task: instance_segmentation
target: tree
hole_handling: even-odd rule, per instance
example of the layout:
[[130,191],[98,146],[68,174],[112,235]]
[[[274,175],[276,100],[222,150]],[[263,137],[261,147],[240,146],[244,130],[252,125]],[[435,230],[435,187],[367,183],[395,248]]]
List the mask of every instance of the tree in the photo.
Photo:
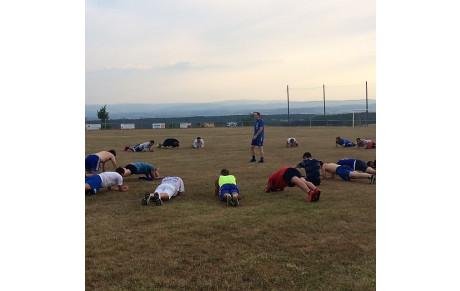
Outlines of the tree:
[[106,106],[108,105],[104,105],[100,110],[97,110],[97,112],[98,120],[99,118],[104,125],[104,128],[106,128],[106,121],[109,120],[109,114],[106,110]]

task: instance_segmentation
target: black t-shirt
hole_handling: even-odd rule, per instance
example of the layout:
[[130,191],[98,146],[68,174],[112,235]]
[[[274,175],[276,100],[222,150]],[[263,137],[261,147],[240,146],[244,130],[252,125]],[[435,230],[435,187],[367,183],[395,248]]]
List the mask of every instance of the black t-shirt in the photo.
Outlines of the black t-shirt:
[[179,141],[177,139],[171,138],[167,138],[169,139],[164,140],[163,145],[165,147],[179,147]]
[[318,160],[314,159],[306,159],[308,160],[304,160],[300,163],[296,166],[300,168],[304,168],[304,169],[306,173],[306,180],[311,182],[315,185],[319,185],[321,180],[320,175],[320,164]]

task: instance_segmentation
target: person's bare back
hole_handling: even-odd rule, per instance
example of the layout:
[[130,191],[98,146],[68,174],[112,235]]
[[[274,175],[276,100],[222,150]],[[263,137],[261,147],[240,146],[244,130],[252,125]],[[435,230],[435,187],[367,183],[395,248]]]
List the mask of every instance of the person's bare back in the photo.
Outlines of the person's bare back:
[[114,168],[115,170],[117,167],[115,156],[115,155],[108,151],[102,151],[94,154],[99,157],[99,158],[102,165],[102,171],[105,172],[105,163],[110,160],[111,160]]
[[332,163],[323,163],[322,167],[321,168],[322,178],[325,179],[327,178],[326,173],[326,172],[331,173],[331,176],[333,179],[337,169],[340,165]]

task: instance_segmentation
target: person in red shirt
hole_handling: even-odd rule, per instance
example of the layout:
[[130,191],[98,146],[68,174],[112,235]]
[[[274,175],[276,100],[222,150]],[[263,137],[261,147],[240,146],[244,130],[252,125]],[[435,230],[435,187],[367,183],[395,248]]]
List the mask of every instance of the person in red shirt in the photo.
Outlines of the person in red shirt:
[[282,168],[274,173],[269,177],[268,182],[265,188],[265,192],[268,193],[272,191],[284,191],[284,187],[292,187],[297,186],[303,191],[308,194],[308,202],[316,202],[319,200],[321,192],[314,184],[306,180],[296,168],[287,166]]

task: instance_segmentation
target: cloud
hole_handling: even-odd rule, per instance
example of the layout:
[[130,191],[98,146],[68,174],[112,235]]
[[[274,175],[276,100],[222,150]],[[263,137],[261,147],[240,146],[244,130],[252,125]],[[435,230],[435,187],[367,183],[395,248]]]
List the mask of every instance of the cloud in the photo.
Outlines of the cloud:
[[[174,98],[179,99],[185,94],[201,100],[251,95],[262,99],[278,86],[285,87],[286,83],[300,83],[307,85],[340,79],[354,83],[371,79],[375,80],[375,2],[366,0],[338,1],[234,1],[225,3],[213,1],[119,1],[103,3],[91,0],[86,0],[86,40],[87,102],[97,103],[96,99],[106,95],[112,98],[133,98],[132,102],[152,96],[158,101]],[[131,87],[129,97],[117,97]],[[175,86],[162,86],[170,82]],[[207,86],[196,86],[205,82]],[[106,83],[117,84],[111,87]],[[246,84],[250,79],[251,85]]]

